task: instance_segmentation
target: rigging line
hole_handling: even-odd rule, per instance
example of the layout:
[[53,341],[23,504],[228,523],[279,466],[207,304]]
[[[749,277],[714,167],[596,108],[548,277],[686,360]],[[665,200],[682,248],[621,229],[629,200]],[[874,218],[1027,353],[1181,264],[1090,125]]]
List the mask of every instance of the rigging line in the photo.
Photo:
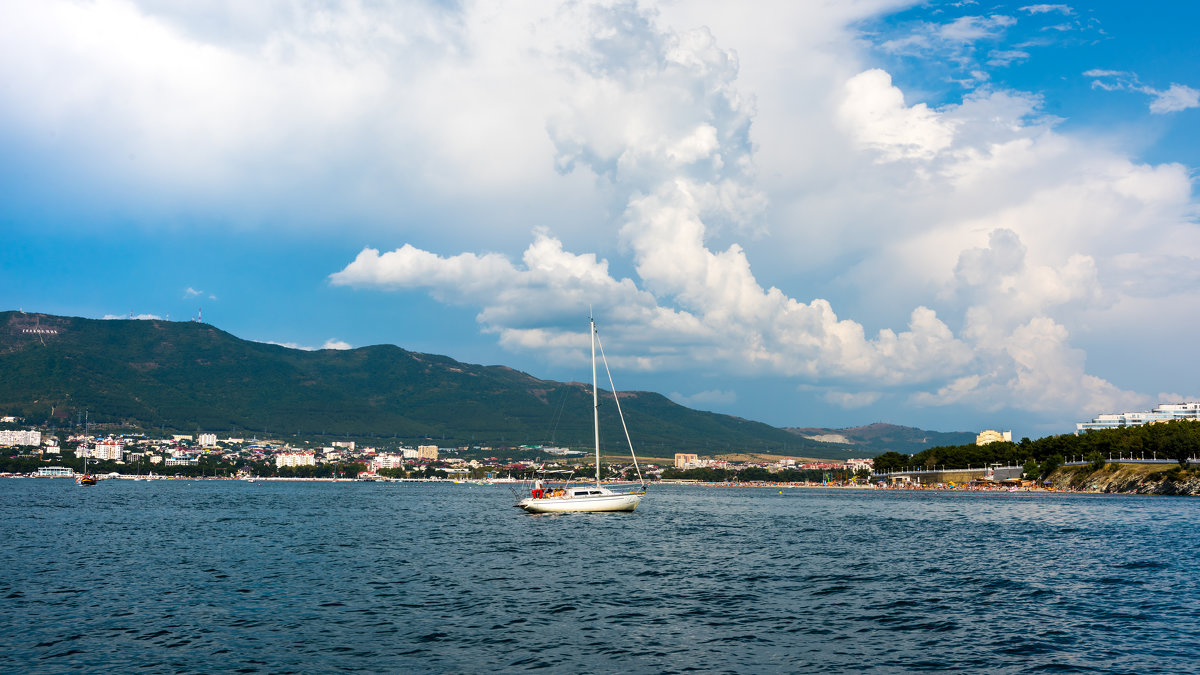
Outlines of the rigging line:
[[635,470],[640,484],[645,485],[645,481],[642,477],[630,436],[623,415],[615,387],[599,335],[597,329],[596,334],[596,342],[599,347],[606,374],[607,374],[614,400],[626,439],[630,450],[634,465]]
[[556,437],[557,429],[560,424],[566,401],[569,388],[570,387],[564,386],[561,389],[560,405],[558,410],[552,420],[551,441],[552,445],[556,443]]

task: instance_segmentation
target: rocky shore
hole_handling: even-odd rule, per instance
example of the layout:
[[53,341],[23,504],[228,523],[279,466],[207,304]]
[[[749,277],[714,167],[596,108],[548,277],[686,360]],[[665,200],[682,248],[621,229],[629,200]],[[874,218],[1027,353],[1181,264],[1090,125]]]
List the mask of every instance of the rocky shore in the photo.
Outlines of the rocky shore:
[[1048,477],[1055,490],[1106,493],[1190,496],[1200,495],[1200,468],[1194,467],[1185,470],[1175,465],[1153,464],[1131,464],[1109,463],[1098,469],[1088,466],[1060,467]]

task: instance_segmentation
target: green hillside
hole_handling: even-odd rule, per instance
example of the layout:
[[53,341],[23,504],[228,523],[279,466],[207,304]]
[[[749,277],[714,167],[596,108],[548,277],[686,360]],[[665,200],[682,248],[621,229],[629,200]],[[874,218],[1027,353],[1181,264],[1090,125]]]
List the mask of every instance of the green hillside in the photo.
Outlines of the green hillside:
[[[203,323],[132,320],[99,320],[8,312],[0,313],[0,414],[21,416],[32,422],[74,423],[85,409],[93,420],[146,429],[250,434],[434,439],[441,445],[554,443],[563,446],[590,447],[592,440],[589,385],[541,380],[506,367],[465,364],[443,356],[410,352],[387,344],[348,350],[305,351],[243,340]],[[827,457],[844,456],[844,448],[807,439],[769,425],[683,407],[654,392],[622,392],[621,405],[640,453],[664,457],[681,450],[706,454],[744,451]],[[624,442],[610,397],[601,408],[603,449],[622,452]]]

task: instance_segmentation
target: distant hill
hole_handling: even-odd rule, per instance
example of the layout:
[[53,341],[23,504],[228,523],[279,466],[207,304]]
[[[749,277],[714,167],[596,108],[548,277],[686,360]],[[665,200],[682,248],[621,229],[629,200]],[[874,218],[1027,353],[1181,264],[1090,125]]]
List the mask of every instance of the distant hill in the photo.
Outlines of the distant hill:
[[883,423],[875,423],[870,425],[841,429],[817,428],[786,428],[791,432],[805,438],[822,442],[839,444],[864,456],[875,456],[890,451],[906,454],[913,454],[932,447],[970,444],[975,442],[976,434],[971,432],[938,432]]
[[[97,320],[3,311],[0,315],[0,414],[22,416],[32,422],[55,420],[61,426],[76,422],[86,409],[91,420],[147,429],[240,434],[395,438],[409,443],[427,438],[440,445],[510,445],[549,443],[565,446],[591,447],[592,434],[590,385],[542,380],[507,367],[465,364],[444,356],[412,352],[387,344],[344,350],[307,351],[244,340],[204,323],[149,320]],[[731,416],[691,410],[652,392],[622,392],[622,406],[639,454],[669,458],[678,451],[712,454],[743,451],[833,458],[846,456],[844,446],[820,442],[768,425]],[[624,439],[611,402],[601,406],[602,449],[615,453],[624,452]]]

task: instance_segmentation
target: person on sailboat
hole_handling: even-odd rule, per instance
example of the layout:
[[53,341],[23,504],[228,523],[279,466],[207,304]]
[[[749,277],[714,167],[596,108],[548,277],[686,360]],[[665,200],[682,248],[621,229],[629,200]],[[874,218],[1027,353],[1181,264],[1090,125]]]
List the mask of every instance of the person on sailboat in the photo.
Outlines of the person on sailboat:
[[544,490],[542,482],[540,478],[535,480],[531,493],[533,498],[538,499],[543,498],[544,494]]

